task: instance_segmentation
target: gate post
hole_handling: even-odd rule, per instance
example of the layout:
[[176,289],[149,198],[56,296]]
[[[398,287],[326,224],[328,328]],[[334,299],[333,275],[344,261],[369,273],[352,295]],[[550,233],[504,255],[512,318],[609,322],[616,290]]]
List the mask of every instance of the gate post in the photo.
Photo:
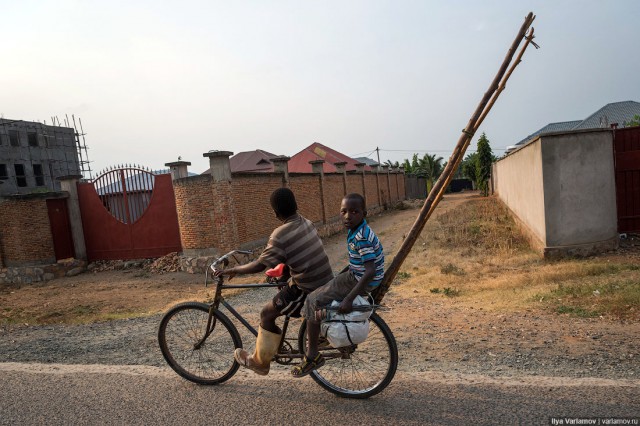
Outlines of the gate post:
[[170,168],[171,175],[172,177],[172,181],[178,179],[188,177],[188,166],[190,166],[192,162],[182,161],[173,162],[165,163],[164,165]]
[[283,156],[279,156],[270,159],[274,166],[274,173],[282,173],[282,187],[288,187],[289,185],[288,160],[289,161],[291,157]]
[[70,225],[72,237],[76,258],[82,260],[87,260],[87,252],[85,242],[84,233],[79,202],[77,185],[82,176],[83,175],[70,175],[56,178],[60,181],[62,191],[63,190],[69,193],[69,197],[67,200]]
[[212,219],[215,223],[213,227],[217,234],[215,237],[217,248],[223,251],[228,251],[239,247],[239,242],[237,217],[232,186],[232,180],[230,164],[230,157],[234,153],[227,151],[210,151],[202,155],[209,158],[212,181],[212,192],[214,201],[213,206],[213,215]]

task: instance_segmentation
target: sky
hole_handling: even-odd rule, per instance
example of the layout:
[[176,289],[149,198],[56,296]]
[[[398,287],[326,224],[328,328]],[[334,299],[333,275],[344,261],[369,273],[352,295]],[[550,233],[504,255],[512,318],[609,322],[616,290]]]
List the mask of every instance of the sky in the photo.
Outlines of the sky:
[[[0,0],[1,14],[2,61],[0,67],[0,113],[3,118],[51,123],[51,117],[74,116],[82,121],[93,177],[108,166],[135,163],[155,170],[179,158],[192,163],[190,171],[200,173],[209,167],[203,153],[213,150],[239,152],[259,149],[289,157],[316,141],[353,157],[366,156],[379,161],[399,161],[427,153],[448,159],[466,123],[492,81],[527,13],[537,15],[533,25],[539,50],[530,47],[478,133],[485,132],[495,155],[552,121],[582,120],[607,103],[640,99],[640,56],[637,51],[640,29],[640,3],[634,0],[527,1],[345,1],[193,1]],[[477,135],[468,152],[475,150]]]

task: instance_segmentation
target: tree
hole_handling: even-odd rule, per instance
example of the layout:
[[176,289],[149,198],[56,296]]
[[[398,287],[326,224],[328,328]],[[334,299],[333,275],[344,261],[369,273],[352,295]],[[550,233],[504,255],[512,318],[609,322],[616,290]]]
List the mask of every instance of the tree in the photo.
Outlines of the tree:
[[463,176],[472,181],[474,188],[477,188],[476,173],[477,153],[471,153],[466,156],[460,166],[461,172]]
[[385,160],[385,165],[387,165],[391,168],[396,168],[400,167],[400,165],[398,161],[392,162],[391,160],[387,160],[386,162]]
[[444,169],[443,158],[438,156],[437,158],[435,154],[431,155],[427,153],[420,159],[417,154],[413,154],[411,161],[407,159],[404,160],[403,165],[405,173],[413,175],[417,177],[426,179],[427,193],[429,192]]
[[626,123],[625,127],[627,127],[640,126],[640,115],[638,115],[636,114],[630,121]]
[[478,141],[477,146],[476,169],[476,182],[481,192],[484,196],[488,196],[489,190],[489,181],[491,174],[491,168],[494,158],[489,141],[484,132],[483,132]]

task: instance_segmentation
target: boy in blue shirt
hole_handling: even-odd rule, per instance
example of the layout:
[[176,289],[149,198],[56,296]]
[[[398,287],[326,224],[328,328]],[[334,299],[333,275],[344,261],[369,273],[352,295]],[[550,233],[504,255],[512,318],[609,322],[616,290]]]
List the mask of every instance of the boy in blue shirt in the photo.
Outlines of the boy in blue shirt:
[[378,287],[384,275],[384,259],[383,248],[374,232],[368,225],[365,219],[367,213],[364,197],[356,192],[345,196],[342,201],[340,212],[344,226],[348,229],[347,244],[349,256],[349,269],[340,274],[323,286],[309,294],[303,308],[303,314],[307,321],[307,336],[308,346],[306,355],[301,363],[293,368],[291,372],[294,377],[302,377],[308,375],[311,371],[321,367],[326,362],[318,350],[318,340],[320,332],[320,319],[316,315],[316,311],[335,300],[341,301],[337,313],[347,313],[352,311],[354,298],[359,295],[365,295]]

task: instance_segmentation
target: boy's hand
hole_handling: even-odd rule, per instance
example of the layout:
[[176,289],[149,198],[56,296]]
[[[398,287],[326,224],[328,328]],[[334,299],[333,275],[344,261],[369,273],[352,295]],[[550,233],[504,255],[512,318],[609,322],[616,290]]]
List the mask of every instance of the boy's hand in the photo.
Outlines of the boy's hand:
[[214,276],[218,277],[217,276],[225,275],[229,277],[228,279],[231,280],[236,274],[234,268],[230,268],[228,269],[223,269],[225,270],[217,269],[215,270],[214,275]]
[[345,314],[351,312],[353,309],[353,299],[349,298],[345,298],[340,304],[338,307],[337,312],[341,314]]

